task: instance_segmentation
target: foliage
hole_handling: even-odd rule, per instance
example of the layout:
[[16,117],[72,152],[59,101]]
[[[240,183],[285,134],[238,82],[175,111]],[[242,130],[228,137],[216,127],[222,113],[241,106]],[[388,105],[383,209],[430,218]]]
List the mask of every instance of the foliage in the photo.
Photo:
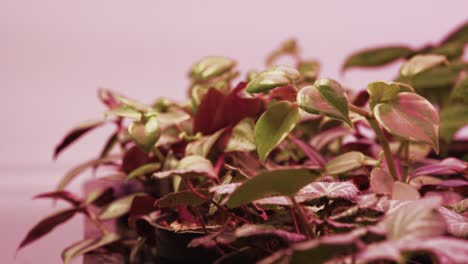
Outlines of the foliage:
[[[219,256],[218,262],[303,263],[464,263],[468,257],[468,239],[467,197],[468,191],[467,142],[452,136],[466,124],[467,63],[461,59],[467,38],[466,23],[437,44],[418,49],[406,46],[387,46],[363,50],[351,55],[344,63],[343,69],[380,66],[405,59],[394,81],[376,81],[369,83],[366,90],[354,93],[333,79],[319,77],[320,65],[316,60],[302,60],[296,41],[288,40],[269,55],[266,70],[250,73],[235,86],[231,85],[239,74],[234,60],[222,57],[208,57],[197,62],[190,70],[191,82],[188,101],[180,104],[166,99],[159,99],[148,105],[108,90],[99,90],[99,98],[107,108],[105,119],[79,126],[71,130],[55,149],[54,158],[82,136],[104,125],[113,125],[115,129],[105,142],[98,157],[75,167],[63,177],[55,191],[41,194],[35,198],[61,200],[71,206],[46,217],[29,231],[19,248],[34,242],[77,214],[86,216],[102,232],[99,237],[87,238],[68,247],[61,253],[65,264],[77,256],[98,250],[123,254],[129,262],[142,262],[143,258],[155,258],[155,230],[168,230],[182,236],[185,232],[198,234],[183,247],[211,249]],[[115,182],[113,187],[93,190],[84,198],[66,191],[69,183],[88,169],[93,169],[98,177]],[[275,65],[276,59],[289,55],[297,62],[294,66]],[[110,231],[103,222],[125,223],[125,228]]]

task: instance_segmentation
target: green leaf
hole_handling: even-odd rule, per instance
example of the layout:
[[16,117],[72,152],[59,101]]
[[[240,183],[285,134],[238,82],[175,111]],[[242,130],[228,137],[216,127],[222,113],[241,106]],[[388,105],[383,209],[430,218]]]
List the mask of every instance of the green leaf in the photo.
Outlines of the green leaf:
[[362,153],[354,151],[350,152],[349,152],[342,154],[327,162],[325,166],[325,170],[327,174],[335,175],[350,171],[358,168],[362,166],[364,162],[365,158],[365,157]]
[[402,46],[389,46],[385,47],[382,47],[360,51],[353,54],[347,58],[343,66],[343,70],[354,67],[372,67],[385,65],[398,59],[403,58],[409,55],[413,52],[410,48]]
[[224,129],[222,129],[213,134],[206,136],[204,136],[194,141],[187,144],[185,151],[185,155],[198,155],[204,157],[208,155],[211,150],[213,146],[222,134],[224,131]]
[[201,81],[213,78],[221,75],[231,70],[236,64],[234,60],[224,57],[218,57],[214,56],[212,57],[205,57],[200,61],[193,65],[190,73],[191,78],[197,81]]
[[113,233],[108,233],[99,238],[83,240],[68,247],[62,252],[62,259],[64,264],[69,264],[73,259],[77,257],[85,254],[89,252],[107,245],[117,241],[121,238],[117,234]]
[[149,164],[145,164],[135,169],[131,172],[130,172],[126,178],[126,180],[129,180],[139,176],[154,172],[161,168],[161,164],[159,163],[147,163]]
[[143,103],[133,99],[122,96],[118,96],[117,99],[120,102],[126,106],[135,110],[139,112],[144,113],[152,111],[151,107],[148,106]]
[[394,99],[399,92],[400,92],[400,88],[398,84],[394,83],[388,83],[381,81],[377,81],[375,82],[369,83],[367,87],[367,90],[370,96],[370,106],[372,111],[374,107],[374,106],[380,103],[388,101]]
[[420,73],[414,76],[410,77],[401,77],[397,80],[407,83],[414,87],[418,93],[427,90],[425,89],[445,88],[454,84],[458,78],[460,70],[457,65],[452,64],[448,66],[448,67],[444,65],[437,67],[431,69]]
[[423,72],[440,65],[448,63],[446,57],[442,55],[430,54],[426,54],[422,55],[417,55],[413,57],[403,65],[400,69],[400,74],[405,77],[411,77]]
[[458,82],[457,83],[451,92],[450,97],[451,101],[453,102],[457,102],[464,103],[466,107],[468,104],[468,77],[465,77],[465,78],[461,80]]
[[246,181],[233,192],[228,199],[227,206],[233,208],[253,201],[261,198],[275,196],[279,195],[284,196],[293,197],[301,188],[317,179],[320,174],[315,171],[307,169],[284,169],[280,170],[270,171],[261,173]]
[[331,79],[320,79],[315,82],[313,86],[306,86],[300,90],[297,96],[297,101],[300,107],[305,111],[314,114],[321,113],[332,118],[343,121],[352,126],[352,122],[349,118],[349,102],[344,88],[337,82]]
[[252,118],[246,118],[242,120],[237,124],[233,127],[232,133],[229,139],[226,147],[224,152],[231,152],[236,151],[247,152],[254,151],[256,148],[254,141],[254,130],[255,124]]
[[207,159],[201,156],[197,155],[190,155],[192,156],[187,156],[180,160],[175,169],[158,172],[153,174],[154,177],[162,179],[171,176],[193,177],[200,176],[207,176],[212,178],[216,176],[212,163]]
[[316,80],[318,76],[320,69],[320,64],[318,61],[312,60],[310,61],[302,61],[297,65],[298,70],[303,77],[307,80],[312,82]]
[[468,124],[468,108],[466,105],[456,104],[445,106],[440,113],[440,137],[447,142],[451,142],[454,134],[460,129]]
[[[175,207],[179,205],[194,206],[198,206],[208,201],[188,190],[184,191],[171,193],[163,197],[156,201],[155,205],[161,208]],[[209,192],[206,190],[197,190],[198,192],[207,197],[210,198]]]
[[447,37],[441,42],[445,44],[448,43],[459,43],[464,44],[468,43],[468,22],[466,22],[458,28],[447,36]]
[[277,87],[285,86],[291,84],[292,82],[300,77],[300,73],[295,69],[285,66],[273,66],[264,71],[257,74],[253,78],[248,84],[246,88],[247,92],[252,93],[258,93],[267,91]]
[[153,116],[146,120],[146,122],[138,121],[134,121],[129,125],[128,130],[129,134],[135,143],[146,152],[152,151],[151,150],[156,143],[159,138],[160,134],[160,130],[159,123],[157,117]]
[[423,97],[413,93],[402,92],[398,94],[394,99],[387,103],[378,104],[374,109],[375,116],[378,122],[389,132],[393,134],[404,138],[408,140],[419,142],[431,145],[437,153],[439,150],[438,135],[440,123],[438,113],[432,104]]
[[142,193],[133,193],[135,194],[128,195],[118,199],[114,201],[100,211],[99,215],[99,219],[104,220],[114,219],[124,215],[129,212],[133,200],[136,196],[140,196],[145,195]]
[[142,113],[128,106],[124,105],[119,107],[113,109],[106,112],[105,113],[105,117],[109,116],[109,115],[121,117],[125,117],[140,120],[142,117]]
[[281,101],[270,107],[261,115],[256,124],[254,130],[254,142],[257,147],[257,151],[261,160],[264,161],[268,155],[293,129],[300,118],[298,106],[286,101]]
[[454,42],[452,43],[448,43],[434,48],[429,51],[429,53],[433,54],[437,54],[445,56],[447,59],[452,60],[460,58],[463,54],[464,50],[464,43]]

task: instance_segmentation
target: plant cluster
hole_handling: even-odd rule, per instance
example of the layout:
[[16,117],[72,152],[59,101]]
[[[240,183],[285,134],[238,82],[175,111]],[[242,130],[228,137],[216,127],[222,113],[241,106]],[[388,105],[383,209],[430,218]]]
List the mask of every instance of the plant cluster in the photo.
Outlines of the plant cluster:
[[[468,259],[468,203],[467,142],[453,138],[455,133],[468,122],[468,63],[462,59],[464,47],[468,40],[468,24],[464,24],[437,44],[415,49],[404,46],[390,46],[359,51],[348,58],[342,68],[381,66],[399,59],[405,60],[393,82],[377,81],[368,84],[366,91],[352,92],[335,80],[319,77],[320,65],[316,60],[304,60],[294,39],[285,42],[267,58],[267,69],[239,78],[235,60],[223,57],[207,57],[192,66],[189,74],[191,81],[187,102],[182,105],[163,98],[148,105],[109,90],[99,90],[99,98],[108,109],[105,120],[85,124],[72,130],[55,149],[55,157],[81,136],[105,124],[116,126],[98,157],[77,166],[64,176],[56,190],[36,197],[67,201],[71,206],[44,218],[28,233],[20,248],[38,239],[77,214],[82,214],[98,227],[102,235],[78,242],[64,249],[62,256],[64,264],[83,254],[99,251],[121,253],[130,264],[164,257],[171,261],[164,248],[168,245],[161,232],[168,232],[181,241],[190,233],[190,239],[180,249],[207,255],[207,259],[186,259],[187,262],[252,263],[466,263]],[[75,178],[91,168],[98,178],[124,188],[126,192],[118,192],[116,187],[99,188],[80,198],[65,189]],[[292,67],[275,64],[282,56],[291,56],[297,64]],[[119,227],[112,231],[104,225],[106,221],[118,221]]]

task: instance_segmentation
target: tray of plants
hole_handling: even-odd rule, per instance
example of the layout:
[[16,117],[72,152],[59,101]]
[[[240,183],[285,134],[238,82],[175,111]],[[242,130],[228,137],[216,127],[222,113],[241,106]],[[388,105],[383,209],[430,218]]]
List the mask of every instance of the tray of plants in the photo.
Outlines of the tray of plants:
[[[343,71],[358,67],[373,68],[399,60],[403,63],[392,82],[370,80],[365,90],[358,91],[346,88],[334,79],[321,77],[319,62],[303,58],[295,40],[287,40],[268,56],[265,69],[240,76],[234,59],[223,57],[206,57],[195,63],[189,71],[190,85],[187,102],[180,103],[158,98],[150,106],[111,90],[99,90],[98,97],[107,108],[105,118],[73,128],[55,148],[55,158],[72,143],[100,126],[113,126],[115,131],[103,141],[103,149],[96,157],[71,169],[51,192],[39,194],[38,198],[64,200],[70,204],[69,208],[53,213],[34,226],[20,244],[21,248],[37,240],[76,215],[82,215],[87,219],[86,238],[64,248],[62,255],[64,264],[83,254],[85,263],[454,263],[468,263],[468,180],[467,159],[468,142],[456,134],[468,121],[468,62],[463,60],[463,52],[468,39],[468,24],[464,24],[437,43],[415,49],[408,46],[387,46],[362,50],[350,55],[343,64]],[[81,174],[92,169],[97,177],[87,183],[84,196],[67,192],[67,186]],[[278,65],[277,60],[287,55],[295,61],[295,66]]]

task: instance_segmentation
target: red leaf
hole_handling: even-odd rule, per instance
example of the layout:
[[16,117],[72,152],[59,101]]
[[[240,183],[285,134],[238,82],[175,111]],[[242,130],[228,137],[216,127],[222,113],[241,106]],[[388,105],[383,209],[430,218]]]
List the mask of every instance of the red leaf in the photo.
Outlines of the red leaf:
[[117,95],[113,92],[107,89],[99,89],[98,92],[98,96],[102,103],[106,105],[109,109],[113,109],[118,107],[122,105],[122,103],[118,101],[116,97]]
[[76,212],[81,209],[73,208],[72,209],[68,209],[57,212],[43,219],[30,230],[19,246],[17,250],[18,250],[40,238],[52,231],[57,226],[65,222],[75,215]]
[[69,192],[64,190],[57,190],[59,191],[55,191],[43,193],[37,195],[33,197],[33,199],[44,198],[61,199],[68,202],[73,205],[76,206],[80,205],[83,201],[80,198]]
[[122,164],[122,168],[124,172],[129,173],[135,169],[145,164],[149,161],[149,158],[147,154],[137,146],[133,146],[124,153]]
[[245,88],[246,83],[242,82],[227,95],[225,95],[219,91],[213,88],[211,88],[203,98],[194,119],[194,132],[200,132],[206,135],[211,134],[219,130],[228,126],[233,126],[243,119],[249,117],[255,120],[259,117],[264,110],[264,104],[262,100],[258,98],[243,98],[238,94]]
[[289,85],[287,86],[279,87],[272,90],[271,90],[269,94],[270,100],[273,99],[280,100],[278,101],[285,100],[291,102],[296,102],[297,92],[293,87]]
[[54,151],[54,155],[53,158],[56,159],[61,152],[71,144],[78,139],[88,132],[104,124],[104,121],[96,121],[81,125],[71,130],[56,147]]

